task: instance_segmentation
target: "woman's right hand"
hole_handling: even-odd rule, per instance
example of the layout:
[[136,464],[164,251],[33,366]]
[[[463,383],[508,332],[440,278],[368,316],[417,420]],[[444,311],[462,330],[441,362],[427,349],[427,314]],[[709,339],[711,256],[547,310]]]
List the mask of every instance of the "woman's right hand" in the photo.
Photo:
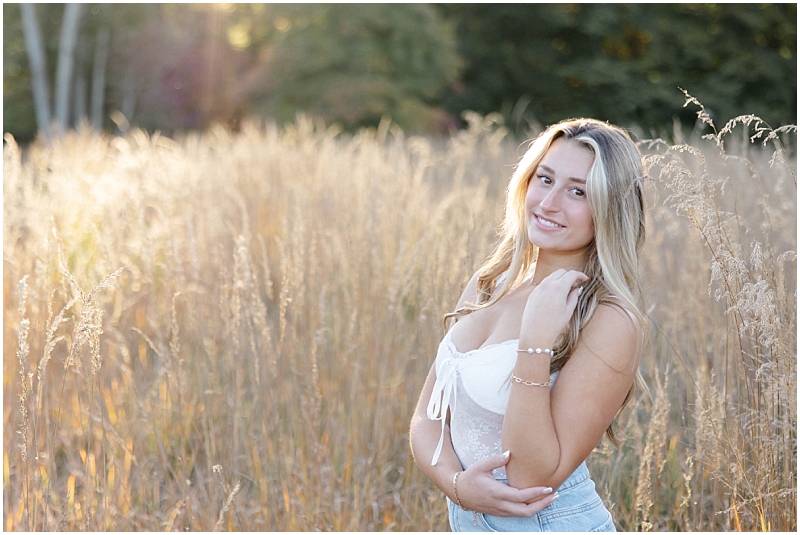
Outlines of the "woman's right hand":
[[509,451],[476,462],[458,476],[457,483],[458,498],[464,508],[486,514],[497,516],[529,517],[539,512],[551,504],[558,496],[551,488],[538,486],[521,489],[517,489],[496,480],[492,471],[506,465],[509,459]]

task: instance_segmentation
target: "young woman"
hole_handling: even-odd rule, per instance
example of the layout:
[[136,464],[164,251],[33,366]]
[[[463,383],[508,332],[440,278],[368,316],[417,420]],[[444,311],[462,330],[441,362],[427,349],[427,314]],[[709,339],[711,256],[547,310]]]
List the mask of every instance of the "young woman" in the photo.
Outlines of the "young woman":
[[445,335],[424,386],[411,426],[411,448],[418,466],[447,495],[451,528],[455,531],[615,531],[614,522],[597,494],[584,462],[605,433],[615,443],[611,424],[628,399],[637,373],[644,325],[637,274],[639,253],[644,240],[641,154],[623,130],[595,120],[577,119],[552,125],[533,142],[514,172],[508,190],[503,236],[499,245],[467,285],[454,311],[445,318],[457,320]]

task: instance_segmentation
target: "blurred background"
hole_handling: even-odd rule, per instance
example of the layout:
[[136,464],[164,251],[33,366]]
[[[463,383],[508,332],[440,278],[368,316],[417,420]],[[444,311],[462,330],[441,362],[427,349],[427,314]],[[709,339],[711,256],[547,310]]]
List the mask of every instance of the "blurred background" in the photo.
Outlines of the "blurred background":
[[646,385],[617,419],[620,448],[603,440],[588,459],[592,476],[620,531],[797,531],[797,128],[796,5],[348,4],[4,4],[3,289],[3,527],[5,531],[442,531],[448,528],[444,495],[415,466],[408,444],[409,422],[444,329],[441,320],[495,244],[509,176],[526,138],[545,125],[570,116],[590,115],[631,129],[644,156],[648,236],[641,260],[649,331],[640,369]]
[[506,4],[3,4],[3,129],[24,143],[53,122],[69,128],[85,121],[97,130],[113,131],[131,125],[168,134],[220,124],[235,131],[244,118],[266,118],[281,123],[294,121],[301,111],[347,130],[377,125],[384,116],[408,132],[440,135],[465,126],[462,111],[500,112],[512,134],[522,135],[568,116],[590,116],[643,130],[648,136],[672,130],[678,122],[689,128],[696,121],[695,110],[682,108],[681,87],[702,101],[718,126],[739,114],[757,114],[775,128],[796,121],[796,3],[782,4]]

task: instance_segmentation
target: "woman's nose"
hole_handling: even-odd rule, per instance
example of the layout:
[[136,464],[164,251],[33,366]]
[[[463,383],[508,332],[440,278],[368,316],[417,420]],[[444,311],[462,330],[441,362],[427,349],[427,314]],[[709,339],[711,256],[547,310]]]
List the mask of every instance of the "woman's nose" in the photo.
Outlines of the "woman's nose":
[[541,208],[550,211],[558,209],[558,190],[554,188],[547,192],[547,193],[540,203]]

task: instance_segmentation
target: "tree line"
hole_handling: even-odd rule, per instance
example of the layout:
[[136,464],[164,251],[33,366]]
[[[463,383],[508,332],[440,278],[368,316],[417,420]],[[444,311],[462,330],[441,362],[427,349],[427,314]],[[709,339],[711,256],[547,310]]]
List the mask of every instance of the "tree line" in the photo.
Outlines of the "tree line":
[[4,130],[21,140],[32,140],[36,133],[75,127],[83,122],[98,130],[120,129],[129,124],[168,132],[204,128],[216,122],[235,129],[244,117],[259,116],[285,123],[302,111],[349,129],[377,125],[384,116],[411,132],[436,133],[460,127],[462,111],[500,112],[511,130],[523,135],[533,128],[571,116],[586,116],[647,129],[671,129],[675,120],[691,126],[695,118],[693,110],[683,109],[682,87],[703,102],[718,124],[740,114],[755,113],[775,127],[796,121],[796,4],[76,4],[4,4]]

